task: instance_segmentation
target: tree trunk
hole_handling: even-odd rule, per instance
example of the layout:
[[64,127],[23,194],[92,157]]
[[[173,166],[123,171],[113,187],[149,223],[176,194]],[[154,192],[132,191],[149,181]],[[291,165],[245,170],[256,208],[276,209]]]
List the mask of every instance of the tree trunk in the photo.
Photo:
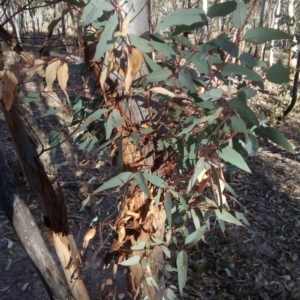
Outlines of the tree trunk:
[[65,277],[57,266],[52,257],[43,239],[32,215],[20,195],[17,185],[11,171],[6,164],[3,152],[0,148],[0,203],[8,218],[15,230],[28,255],[40,276],[47,291],[51,299],[64,299],[70,292]]
[[[297,60],[295,56],[295,58],[293,58],[293,54],[297,52],[297,44],[296,42],[294,46],[289,48],[288,65],[289,68],[295,68]],[[294,0],[290,0],[289,2],[288,0],[288,16],[292,19],[294,16]],[[298,22],[294,21],[294,24],[290,24],[288,27],[288,34],[290,34],[292,36],[296,35],[295,34],[295,25]],[[295,42],[296,41],[295,36],[292,41],[293,42]]]
[[[166,296],[166,288],[163,274],[164,262],[163,252],[161,246],[154,246],[151,242],[151,236],[163,241],[164,237],[166,216],[165,209],[163,203],[164,192],[161,193],[160,199],[156,200],[158,189],[150,184],[148,185],[151,195],[147,195],[136,186],[132,187],[129,196],[124,200],[117,219],[115,223],[115,229],[117,236],[114,241],[104,260],[105,265],[109,264],[113,258],[118,265],[122,260],[137,256],[140,258],[138,263],[129,267],[127,278],[128,290],[135,299],[143,299],[147,296],[150,299],[161,299]],[[158,129],[157,136],[153,135],[153,139],[141,144],[141,149],[137,149],[129,140],[130,134],[143,122],[152,122],[151,116],[159,112],[159,104],[155,100],[146,98],[142,96],[128,96],[122,101],[115,101],[119,104],[114,103],[116,109],[125,122],[117,131],[121,134],[122,146],[118,151],[122,153],[123,170],[134,172],[145,171],[154,175],[164,178],[167,158],[157,155],[158,151],[156,148],[155,139],[162,133]],[[150,24],[150,0],[132,0],[133,7],[129,12],[128,7],[123,7],[125,11],[131,13],[131,19],[133,20],[129,25],[129,33],[149,40],[150,36],[149,28]],[[133,250],[130,248],[140,242],[148,242],[148,246],[143,249]],[[139,72],[143,75],[148,73],[145,63]],[[94,67],[93,71],[98,77],[98,70]]]
[[[63,196],[58,185],[56,193],[45,171],[34,144],[27,132],[25,119],[22,114],[21,108],[16,90],[12,90],[10,95],[13,100],[11,107],[7,107],[2,98],[1,101],[2,108],[6,122],[7,128],[10,134],[24,175],[33,194],[37,197],[37,201],[44,217],[44,224],[49,235],[50,241],[54,246],[63,268],[69,286],[72,292],[73,297],[77,300],[89,300],[88,294],[80,275],[81,259],[72,235],[69,228],[66,209]],[[31,60],[31,56],[24,52],[22,46],[10,37],[10,35],[2,28],[0,28],[0,35],[2,35],[13,50],[21,55],[25,59]]]
[[[165,284],[163,272],[164,264],[163,252],[160,246],[155,246],[144,250],[132,251],[131,256],[139,255],[141,259],[139,263],[130,267],[127,276],[127,281],[130,293],[140,299],[144,299],[147,295],[149,299],[157,299],[161,300],[165,295]],[[145,241],[150,241],[151,235],[160,240],[164,240],[165,226],[166,216],[164,206],[160,203],[157,207],[154,203],[157,192],[157,188],[149,188],[152,192],[152,199],[141,192],[134,189],[127,205],[134,211],[138,211],[141,217],[139,223],[146,223],[139,227],[139,233],[137,237],[131,238],[131,245]],[[144,162],[144,167],[140,168],[164,178],[164,172],[161,168],[155,169],[158,164],[156,153],[158,152],[152,140],[141,149],[141,153],[133,147],[128,147],[128,133],[122,129],[123,139],[122,148],[124,166],[126,170],[136,172],[136,161],[134,161],[135,155],[132,155],[132,151],[136,152],[141,157],[147,157]],[[129,107],[124,103],[120,107],[120,115],[130,120],[127,125],[130,127],[134,124],[141,124],[143,121],[151,119],[149,112],[154,115],[154,110],[159,110],[158,103],[152,100],[149,104],[144,97],[137,97],[133,99],[128,99]],[[135,0],[133,3],[134,19],[129,28],[130,33],[137,35],[146,39],[150,39],[150,22],[145,22],[145,20],[150,20],[150,0]],[[124,206],[125,211],[120,210],[119,216],[129,225],[124,219],[128,218],[127,208]],[[146,65],[142,70],[143,76],[147,72]],[[155,284],[151,284],[151,276],[156,283],[158,288],[155,287]],[[128,227],[127,237],[131,235]],[[116,225],[120,224],[119,217]],[[162,163],[159,167],[163,167]],[[150,268],[147,268],[148,264]]]
[[[271,28],[275,28],[279,29],[278,18],[275,16],[278,16],[280,14],[281,8],[281,0],[278,0],[276,4],[275,3],[273,11],[272,13],[272,17]],[[275,40],[272,40],[271,43],[270,51],[269,62],[269,66],[272,66],[274,62],[274,52]],[[276,21],[277,19],[277,23],[276,25]]]

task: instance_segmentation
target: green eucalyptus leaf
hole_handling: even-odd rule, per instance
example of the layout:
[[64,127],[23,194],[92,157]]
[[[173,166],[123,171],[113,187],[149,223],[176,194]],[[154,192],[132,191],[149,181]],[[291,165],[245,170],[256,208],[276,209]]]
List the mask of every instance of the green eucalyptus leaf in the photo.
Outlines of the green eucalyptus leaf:
[[246,135],[245,146],[246,151],[247,151],[250,156],[257,156],[258,152],[258,141],[255,135],[251,133],[250,133]]
[[156,71],[162,70],[162,67],[160,66],[149,57],[148,55],[144,54],[143,57],[144,55],[144,59],[149,67],[152,71],[153,72],[149,74],[151,74]]
[[283,31],[277,29],[264,27],[258,27],[256,28],[252,28],[248,30],[245,34],[243,38],[246,42],[249,42],[257,45],[260,44],[274,40],[289,39],[292,37],[287,33]]
[[250,122],[254,125],[258,126],[259,124],[258,120],[256,116],[252,110],[247,106],[247,104],[246,100],[242,99],[233,99],[228,102],[229,109],[235,110],[236,109],[240,115],[245,121],[249,121]]
[[100,38],[99,42],[97,43],[96,52],[93,61],[97,61],[100,60],[103,55],[111,48],[114,43],[116,39],[114,35],[115,30],[118,25],[119,21],[118,16],[117,14],[114,14],[107,22],[105,26],[104,30],[101,35]]
[[266,137],[270,140],[276,144],[281,146],[288,151],[292,153],[294,153],[294,151],[287,139],[285,138],[283,134],[276,129],[272,127],[263,127],[262,130]]
[[257,92],[257,90],[250,88],[245,88],[247,89],[243,89],[243,90],[238,92],[238,98],[240,98],[240,93],[244,93],[246,99],[248,100],[255,96],[256,96]]
[[88,116],[81,126],[78,130],[77,132],[84,131],[91,123],[100,119],[103,114],[109,111],[108,109],[99,109],[97,110]]
[[211,18],[218,17],[223,17],[233,12],[237,7],[237,2],[235,1],[227,1],[223,3],[217,3],[210,6],[207,13],[207,16]]
[[230,163],[231,164],[236,166],[241,169],[246,171],[247,172],[251,173],[251,172],[247,164],[243,158],[239,153],[229,146],[227,146],[220,151],[219,150],[218,155],[225,161]]
[[142,52],[145,53],[150,53],[154,50],[153,49],[151,44],[152,43],[147,40],[132,34],[130,34],[130,38],[131,44]]
[[169,286],[166,290],[166,295],[168,300],[179,300],[179,299],[170,287]]
[[226,222],[235,224],[240,226],[244,226],[241,222],[228,212],[224,210],[221,213],[220,210],[216,210],[216,216],[217,218]]
[[94,191],[93,194],[96,194],[102,191],[112,188],[116,187],[120,187],[124,185],[133,179],[135,175],[131,172],[124,172],[112,178],[106,182]]
[[240,132],[241,133],[247,133],[246,122],[245,124],[244,120],[237,116],[232,116],[231,118],[230,116],[231,124],[233,129],[236,133]]
[[196,244],[198,243],[198,242],[203,236],[206,230],[206,226],[205,225],[197,229],[192,233],[185,238],[185,248],[190,248]]
[[183,70],[179,72],[178,80],[179,82],[178,87],[186,87],[188,89],[188,93],[196,93],[197,91],[195,86],[193,82],[192,83],[191,75],[187,72],[184,70]]
[[175,57],[176,55],[175,51],[173,49],[170,45],[164,43],[153,41],[151,41],[151,43],[154,49],[159,53],[169,58]]
[[209,101],[207,100],[212,101],[219,100],[223,95],[223,90],[218,88],[212,88],[212,89],[202,94],[201,95],[201,99],[204,101]]
[[61,109],[62,108],[52,107],[48,109],[47,112],[36,118],[42,118],[48,116],[53,115],[60,111]]
[[180,251],[177,257],[176,261],[178,277],[179,291],[182,296],[183,289],[186,283],[187,277],[188,261],[188,257],[186,251],[182,250],[183,251]]
[[198,229],[202,226],[200,226],[200,221],[199,217],[196,212],[195,209],[191,208],[191,213],[194,225],[196,229]]
[[191,8],[189,9],[180,9],[166,16],[162,19],[162,21],[157,27],[158,30],[164,29],[164,28],[176,25],[191,25],[195,23],[199,23],[199,21],[205,21],[206,19],[205,13],[202,9],[198,8]]
[[279,61],[271,66],[268,70],[266,74],[267,79],[271,82],[273,83],[280,84],[291,81],[290,80],[290,73],[289,69],[285,67],[281,61]]
[[103,12],[106,11],[110,11],[114,9],[114,7],[109,1],[103,0],[92,0],[88,2],[88,3],[84,8],[82,16],[82,18],[84,25],[88,25],[92,23],[102,16]]
[[148,241],[142,241],[138,242],[132,246],[131,245],[131,250],[135,251],[142,250],[146,248],[146,245]]
[[119,111],[116,109],[114,109],[109,115],[106,125],[106,138],[107,140],[110,139],[111,134],[113,129],[116,128],[120,128],[122,125],[124,121],[124,120],[120,115]]
[[167,183],[161,178],[155,175],[151,174],[147,172],[144,172],[143,174],[146,179],[154,185],[158,187],[164,188],[167,187]]
[[178,35],[184,32],[191,32],[196,29],[202,28],[205,24],[205,21],[199,21],[201,22],[194,23],[191,25],[184,25],[186,24],[181,25],[177,25],[173,33],[172,34],[173,36]]
[[214,40],[214,43],[221,49],[229,53],[231,56],[236,57],[237,57],[239,53],[239,49],[238,45],[237,45],[231,41],[230,40],[227,36],[223,35],[221,35],[221,36]]
[[82,211],[86,205],[90,202],[91,198],[91,196],[88,196],[83,202],[82,200],[80,211]]
[[164,204],[167,218],[168,224],[171,229],[172,226],[172,219],[171,214],[172,206],[171,197],[169,192],[166,192],[164,200]]
[[156,71],[155,71],[151,73],[146,77],[149,83],[150,82],[157,82],[166,80],[166,79],[172,75],[172,72],[168,69],[164,69]]
[[135,179],[142,192],[143,192],[149,197],[151,194],[144,176],[142,172],[139,172],[136,177],[136,179]]
[[237,197],[237,195],[231,186],[227,183],[225,183],[225,189],[235,197]]
[[246,5],[244,1],[245,0],[236,0],[237,4],[237,5],[236,9],[233,14],[233,20],[232,18],[233,26],[236,28],[240,28],[244,25],[247,15],[247,10]]
[[220,182],[219,176],[215,167],[213,165],[211,166],[213,181],[216,186],[217,186],[218,190],[218,198],[216,202],[217,202],[218,206],[222,207],[223,205],[222,192]]
[[[58,145],[60,140],[60,136],[58,132],[54,131],[53,130],[50,134],[49,139],[48,141],[49,145],[52,149],[50,151],[50,155],[52,159],[54,158],[57,150],[57,145]],[[53,148],[51,147],[55,147]]]
[[126,260],[119,263],[121,265],[126,266],[130,266],[138,264],[140,260],[140,255],[137,255],[133,256]]
[[247,53],[242,53],[239,58],[242,64],[246,66],[247,67],[251,68],[256,67],[263,67],[263,68],[267,67],[267,64],[263,61],[259,59],[254,58],[251,54]]
[[227,76],[234,77],[237,75],[246,75],[249,80],[258,81],[263,81],[261,76],[255,72],[248,68],[244,67],[244,66],[231,63],[226,63],[223,65],[221,65],[220,69],[222,73],[223,76]]
[[187,189],[187,193],[189,193],[193,187],[201,172],[205,169],[206,169],[206,164],[203,157],[201,157],[198,161],[196,165],[194,170],[194,174],[191,177],[189,181]]
[[250,225],[244,214],[240,212],[235,212],[236,218],[241,221],[243,221],[244,224],[250,226]]
[[31,102],[35,102],[39,95],[39,93],[35,92],[31,92],[27,94],[27,96],[23,98],[20,102],[22,104],[30,103]]

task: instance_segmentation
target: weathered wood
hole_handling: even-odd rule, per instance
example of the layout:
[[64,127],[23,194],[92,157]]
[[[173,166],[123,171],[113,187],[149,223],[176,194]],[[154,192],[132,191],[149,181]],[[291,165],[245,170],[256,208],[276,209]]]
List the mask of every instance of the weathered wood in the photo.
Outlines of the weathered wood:
[[[10,134],[24,175],[33,194],[37,197],[37,201],[43,214],[44,222],[50,240],[54,246],[63,268],[70,289],[73,297],[77,300],[90,300],[89,296],[80,275],[80,254],[77,249],[73,236],[70,233],[67,216],[66,208],[62,193],[56,194],[54,189],[47,175],[37,152],[36,147],[27,132],[26,123],[21,111],[21,108],[17,94],[17,91],[14,91],[14,100],[10,109],[7,110],[1,98],[1,103],[6,122],[7,127]],[[0,26],[0,35],[5,36],[6,41],[14,51],[18,52],[27,62],[30,62],[20,45],[6,32]]]
[[30,259],[38,272],[51,299],[65,299],[66,296],[70,294],[66,280],[63,274],[57,266],[50,253],[44,241],[33,217],[25,203],[20,196],[20,192],[11,171],[5,162],[5,159],[2,151],[0,148],[0,203],[9,220],[13,226]]
[[48,177],[40,160],[34,144],[27,132],[24,118],[22,114],[20,105],[16,96],[14,102],[10,110],[7,111],[2,100],[1,102],[8,130],[12,138],[14,146],[18,156],[20,164],[31,190],[36,197],[40,208],[43,214],[45,226],[49,233],[50,240],[56,248],[56,252],[59,257],[61,263],[69,286],[72,292],[73,297],[77,300],[88,300],[89,296],[80,275],[80,270],[79,259],[80,255],[78,251],[72,235],[70,234],[65,203],[62,195],[56,195],[53,187]]

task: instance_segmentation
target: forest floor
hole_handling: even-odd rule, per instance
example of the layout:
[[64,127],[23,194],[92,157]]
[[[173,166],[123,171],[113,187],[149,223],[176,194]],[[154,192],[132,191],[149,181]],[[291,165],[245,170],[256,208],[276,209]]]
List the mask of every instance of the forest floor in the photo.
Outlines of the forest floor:
[[[292,113],[285,121],[277,126],[288,139],[295,150],[295,154],[291,154],[271,144],[262,144],[258,156],[245,158],[253,174],[235,171],[227,175],[229,183],[237,193],[239,204],[234,201],[230,204],[234,210],[244,212],[251,226],[242,227],[227,225],[224,234],[215,224],[211,224],[211,230],[205,234],[206,243],[199,243],[199,251],[192,251],[184,299],[200,299],[207,300],[228,299],[233,300],[256,299],[269,300],[300,299],[300,113]],[[67,205],[71,231],[74,235],[80,250],[84,235],[92,223],[97,225],[97,236],[91,241],[86,254],[86,258],[82,274],[92,299],[110,299],[115,290],[117,299],[125,299],[126,286],[125,277],[125,269],[120,268],[117,278],[113,281],[113,273],[111,268],[103,271],[100,267],[105,250],[109,248],[110,225],[117,213],[117,206],[121,198],[117,192],[102,193],[99,197],[92,196],[89,204],[81,211],[82,202],[115,172],[109,161],[109,155],[102,163],[95,166],[97,152],[78,153],[75,146],[68,142],[60,146],[53,161],[47,152],[42,158],[49,177],[59,177]],[[0,206],[0,300],[43,300],[49,299],[45,290],[11,225]],[[36,101],[24,105],[24,112],[28,121],[45,145],[52,130],[62,131],[70,115],[63,111],[51,116],[40,118],[51,107],[61,105],[59,97],[39,97]],[[43,233],[42,215],[34,198],[24,185],[21,173],[5,123],[3,115],[0,111],[0,145],[5,152],[9,164],[18,180],[22,195]],[[28,90],[41,88],[31,82],[23,87]],[[73,74],[71,80],[78,83],[82,78],[77,74]],[[177,285],[177,276],[167,278],[171,282]]]

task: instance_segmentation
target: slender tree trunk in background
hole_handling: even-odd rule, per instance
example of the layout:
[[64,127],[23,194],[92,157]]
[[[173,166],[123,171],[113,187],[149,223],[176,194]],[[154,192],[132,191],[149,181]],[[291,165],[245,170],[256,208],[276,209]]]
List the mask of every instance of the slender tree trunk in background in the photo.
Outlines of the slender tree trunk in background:
[[[264,25],[264,19],[266,4],[266,0],[262,0],[261,3],[260,17],[258,27],[263,27]],[[256,58],[260,58],[259,55],[260,50],[260,46],[258,45],[256,45],[255,50],[254,57]]]
[[[207,24],[203,26],[200,31],[200,43],[202,43],[206,42],[208,30]],[[203,0],[202,4],[202,8],[205,13],[206,14],[207,14],[208,6],[208,2],[207,0]]]
[[[293,54],[296,53],[297,49],[297,42],[296,45],[292,47],[291,46],[289,50],[288,61],[288,67],[291,68],[295,68],[296,66],[296,59],[293,59]],[[292,19],[294,16],[294,0],[289,0],[288,3],[288,16]],[[293,25],[292,23],[289,27],[288,25],[288,35],[289,33],[292,37],[295,33],[295,25],[296,21],[295,20]],[[293,41],[294,43],[294,40]]]
[[[21,38],[22,30],[22,26],[20,26],[20,16],[21,15],[17,14],[12,18],[12,21],[14,25],[15,31],[17,38],[18,41],[21,46],[22,44]],[[13,1],[9,1],[9,8],[10,16],[12,16],[14,14],[15,10]]]
[[[275,28],[279,29],[279,25],[277,16],[280,14],[281,8],[281,0],[277,0],[277,2],[274,6],[274,8],[272,14],[272,20],[270,23],[271,28]],[[272,40],[270,48],[269,65],[270,66],[272,66],[274,62],[274,50],[275,40]]]

